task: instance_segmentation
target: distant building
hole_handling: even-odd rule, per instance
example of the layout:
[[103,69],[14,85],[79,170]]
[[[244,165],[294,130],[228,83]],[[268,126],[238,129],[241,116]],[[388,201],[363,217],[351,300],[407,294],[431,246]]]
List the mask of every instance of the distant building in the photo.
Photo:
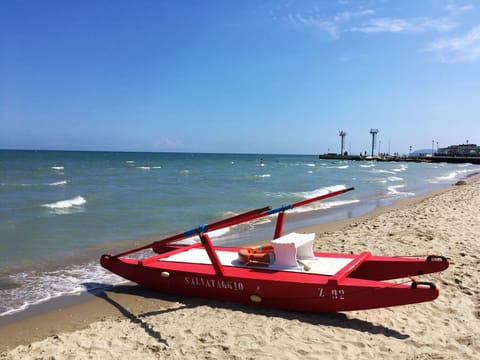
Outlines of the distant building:
[[435,155],[438,156],[442,156],[475,157],[480,157],[480,147],[475,144],[461,144],[459,145],[452,145],[445,148],[439,148]]

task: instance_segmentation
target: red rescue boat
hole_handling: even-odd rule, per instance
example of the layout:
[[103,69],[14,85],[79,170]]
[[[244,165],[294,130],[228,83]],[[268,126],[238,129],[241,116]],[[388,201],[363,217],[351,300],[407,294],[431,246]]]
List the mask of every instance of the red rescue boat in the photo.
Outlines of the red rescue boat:
[[[374,256],[367,251],[359,254],[345,254],[318,252],[313,251],[314,234],[304,234],[292,233],[282,236],[282,231],[285,213],[290,209],[344,193],[354,189],[336,186],[325,190],[322,195],[275,209],[267,207],[254,210],[207,225],[115,255],[103,255],[100,260],[103,267],[135,283],[164,292],[188,296],[201,297],[296,311],[330,312],[378,308],[432,301],[439,296],[439,290],[433,283],[414,281],[410,277],[446,270],[450,264],[444,256],[431,255],[423,257],[402,257]],[[207,232],[278,213],[275,231],[272,242],[259,247],[244,248],[214,247]],[[191,245],[184,245],[177,242],[197,234],[201,242]],[[153,254],[138,259],[128,255],[153,249]],[[409,282],[389,281],[409,277]]]

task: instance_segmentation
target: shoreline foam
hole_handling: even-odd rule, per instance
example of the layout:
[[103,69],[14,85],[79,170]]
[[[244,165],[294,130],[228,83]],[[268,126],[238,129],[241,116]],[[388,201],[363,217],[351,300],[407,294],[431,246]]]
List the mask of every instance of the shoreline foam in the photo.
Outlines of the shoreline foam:
[[435,302],[393,308],[332,314],[304,314],[249,307],[226,303],[166,295],[131,284],[116,287],[98,294],[84,303],[60,308],[0,327],[0,350],[12,349],[9,353],[2,353],[2,358],[10,359],[54,355],[58,358],[65,358],[69,356],[114,358],[126,353],[142,358],[193,358],[197,357],[278,358],[300,357],[307,358],[377,358],[381,356],[398,359],[445,359],[472,358],[480,352],[480,293],[477,289],[479,277],[480,245],[476,239],[480,229],[476,215],[480,202],[480,179],[471,177],[466,185],[435,191],[428,195],[400,200],[394,204],[360,217],[321,224],[302,229],[317,232],[315,247],[324,251],[358,252],[367,249],[375,254],[396,255],[417,255],[435,252],[450,257],[451,267],[444,272],[426,277],[440,286],[440,296]]

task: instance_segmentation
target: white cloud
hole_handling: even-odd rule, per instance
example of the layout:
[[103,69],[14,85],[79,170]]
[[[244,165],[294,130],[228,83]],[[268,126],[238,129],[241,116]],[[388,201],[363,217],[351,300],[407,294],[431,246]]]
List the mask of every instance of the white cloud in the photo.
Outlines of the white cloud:
[[[452,17],[433,18],[429,17],[396,18],[388,17],[374,17],[377,11],[370,9],[365,9],[358,11],[350,11],[340,12],[328,18],[320,16],[318,12],[311,12],[307,14],[288,15],[287,17],[292,24],[311,27],[326,33],[334,40],[338,40],[343,32],[360,32],[372,34],[377,33],[420,33],[429,31],[440,32],[448,32],[455,28],[457,24]],[[453,8],[449,11],[454,12]]]
[[[378,16],[378,11],[371,9],[365,9],[357,11],[350,11],[338,12],[327,17],[318,8],[310,11],[287,16],[290,23],[299,26],[312,28],[327,34],[333,40],[339,40],[343,33],[386,34],[445,34],[461,28],[463,15],[474,10],[474,6],[470,4],[457,4],[452,2],[442,8],[444,15],[439,17],[427,16],[405,17]],[[444,37],[432,42],[423,50],[436,54],[442,62],[471,62],[480,60],[480,24],[463,35],[455,37]]]
[[363,10],[354,12],[348,11],[336,14],[333,19],[337,23],[348,22],[354,19],[375,14],[375,11],[370,9],[365,9],[367,10]]
[[339,30],[338,25],[331,21],[327,20],[323,20],[312,16],[306,17],[302,15],[298,15],[291,17],[292,22],[295,22],[305,26],[313,27],[329,34],[330,37],[335,40],[339,38]]
[[454,28],[457,24],[446,18],[435,19],[426,17],[421,17],[406,19],[384,17],[386,18],[378,18],[372,19],[365,23],[358,26],[354,26],[350,30],[355,32],[374,33],[382,33],[386,32],[393,33],[416,33],[430,31],[445,32]]
[[449,12],[453,15],[458,15],[463,13],[468,12],[474,9],[474,8],[472,5],[468,4],[464,5],[450,4],[446,6],[445,5],[445,10]]
[[403,32],[411,27],[407,21],[403,19],[381,18],[371,19],[368,23],[358,26],[351,27],[351,31],[358,32],[373,33],[392,32],[394,33],[399,32]]
[[367,9],[366,10],[356,11],[348,11],[339,13],[331,18],[327,19],[322,18],[316,14],[310,15],[290,15],[289,18],[291,22],[306,26],[312,27],[327,33],[331,39],[336,40],[339,38],[344,26],[348,23],[362,17],[374,15],[375,11]]
[[458,25],[453,19],[449,18],[441,18],[437,19],[427,18],[419,18],[419,23],[420,27],[424,29],[426,31],[430,30],[438,32],[447,32],[452,30],[456,28]]
[[462,36],[445,38],[439,39],[429,44],[426,50],[437,54],[440,60],[444,62],[472,62],[480,60],[480,25],[475,26],[477,27],[472,28],[469,32]]

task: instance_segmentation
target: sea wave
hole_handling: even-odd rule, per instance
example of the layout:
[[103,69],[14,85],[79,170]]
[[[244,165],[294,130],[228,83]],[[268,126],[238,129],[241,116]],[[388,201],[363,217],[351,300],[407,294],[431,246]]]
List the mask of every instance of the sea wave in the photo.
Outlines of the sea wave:
[[[328,187],[324,187],[309,191],[289,193],[267,193],[264,195],[271,197],[277,198],[292,199],[293,197],[297,198],[301,198],[308,199],[326,195],[330,193],[340,191],[345,189],[347,187],[344,185],[335,185]],[[296,207],[290,211],[293,213],[299,213],[315,211],[325,209],[351,204],[357,203],[361,200],[354,199],[349,200],[331,201],[326,200],[312,203],[304,206]]]
[[53,170],[64,170],[64,166],[51,166],[50,168]]
[[328,166],[325,168],[330,169],[347,169],[351,166],[347,165],[339,165],[337,166]]
[[296,192],[290,192],[292,193],[284,192],[265,192],[265,196],[273,198],[282,199],[302,198],[307,199],[320,196],[325,195],[331,192],[335,192],[338,191],[343,190],[347,187],[344,185],[334,185],[334,186],[318,188],[310,191]]
[[68,214],[74,212],[83,211],[83,205],[87,203],[86,199],[81,196],[77,196],[70,199],[58,201],[57,202],[44,204],[41,206],[48,208],[53,212],[57,214]]
[[22,311],[34,305],[42,303],[54,298],[69,295],[74,295],[106,286],[114,285],[126,282],[125,280],[118,276],[104,270],[99,264],[92,263],[90,264],[73,266],[65,269],[47,272],[29,271],[13,274],[9,276],[9,281],[18,285],[4,289],[0,289],[0,297],[2,300],[0,303],[0,317]]
[[161,168],[163,167],[159,166],[137,166],[136,169],[143,170],[162,169]]
[[61,181],[49,183],[50,186],[59,186],[67,184],[67,181],[65,180],[63,180]]
[[402,172],[408,170],[408,165],[404,164],[402,164],[397,168],[392,169],[393,171],[398,172]]
[[[469,175],[477,173],[478,169],[476,168],[477,167],[469,169],[455,170],[440,176],[437,176],[433,178],[426,179],[425,181],[429,183],[435,184],[454,181],[455,180],[462,179],[468,177]],[[472,165],[470,164],[460,164],[459,168],[460,168],[467,167],[463,165]]]
[[443,176],[436,177],[435,179],[440,181],[449,180],[453,180],[463,175],[465,175],[470,171],[466,170],[457,170],[459,171],[454,171],[447,174]]
[[297,207],[291,210],[289,210],[293,213],[302,213],[314,211],[321,210],[329,209],[341,206],[353,204],[358,203],[361,201],[357,199],[353,199],[351,200],[328,201],[313,203],[305,206]]
[[53,182],[49,183],[44,182],[42,183],[0,183],[0,186],[15,188],[18,187],[22,188],[23,187],[33,187],[52,186],[57,186],[64,185],[68,182],[66,180],[62,180],[62,181]]
[[406,197],[413,196],[416,194],[412,192],[409,192],[401,191],[399,190],[405,187],[405,185],[395,185],[393,186],[389,186],[387,189],[389,195],[391,195],[401,197]]
[[305,199],[312,198],[329,194],[330,193],[340,191],[346,189],[345,185],[336,185],[332,186],[319,188],[311,191],[308,191],[293,193],[293,195],[305,198]]
[[394,170],[388,170],[376,169],[372,169],[372,171],[370,172],[377,174],[390,174],[395,175],[398,173]]
[[386,179],[391,182],[403,181],[404,179],[400,177],[395,176],[391,176]]
[[221,237],[230,232],[231,231],[231,227],[227,227],[219,229],[209,232],[209,236],[214,239],[217,238]]
[[0,183],[0,186],[7,187],[13,187],[11,188],[20,187],[25,187],[38,186],[38,184],[22,183],[17,183],[19,184],[13,183]]

